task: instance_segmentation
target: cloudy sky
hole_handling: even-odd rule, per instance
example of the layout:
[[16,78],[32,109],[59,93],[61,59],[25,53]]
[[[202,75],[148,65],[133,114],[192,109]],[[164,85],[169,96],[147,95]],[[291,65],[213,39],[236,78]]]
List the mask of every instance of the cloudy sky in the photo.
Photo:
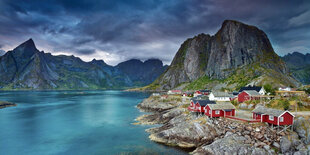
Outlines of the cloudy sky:
[[290,52],[297,51],[304,53],[310,52],[310,0],[239,0],[0,0],[0,54],[4,52],[12,49],[29,38],[33,38],[39,50],[43,50],[51,53],[55,55],[62,54],[80,56],[84,61],[89,61],[94,58],[101,59],[112,65],[131,58],[138,58],[144,60],[150,58],[158,58],[164,61],[165,64],[169,64],[180,45],[183,41],[200,33],[205,33],[214,34],[220,27],[223,20],[228,19],[238,20],[245,23],[257,26],[266,32],[270,39],[276,52],[281,56]]

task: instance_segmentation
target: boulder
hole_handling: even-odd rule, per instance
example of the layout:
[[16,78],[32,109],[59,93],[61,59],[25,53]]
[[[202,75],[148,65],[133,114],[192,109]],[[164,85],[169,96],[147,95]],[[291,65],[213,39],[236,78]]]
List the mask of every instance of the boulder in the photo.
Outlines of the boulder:
[[306,145],[310,144],[310,120],[308,119],[303,118],[305,117],[300,117],[294,120],[294,130]]
[[224,138],[216,140],[212,144],[199,147],[194,151],[193,150],[193,154],[199,155],[201,154],[205,154],[224,155],[231,155],[236,154],[240,155],[257,154],[262,155],[269,154],[266,150],[254,147],[250,145],[245,144],[246,138],[242,136],[238,136],[237,134],[231,134],[233,135],[225,136]]

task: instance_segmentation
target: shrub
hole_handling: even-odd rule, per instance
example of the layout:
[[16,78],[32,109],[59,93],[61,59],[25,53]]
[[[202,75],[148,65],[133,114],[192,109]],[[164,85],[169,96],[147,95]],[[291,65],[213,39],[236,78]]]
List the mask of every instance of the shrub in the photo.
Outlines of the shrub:
[[288,100],[284,100],[282,103],[282,106],[284,110],[289,110],[290,104]]

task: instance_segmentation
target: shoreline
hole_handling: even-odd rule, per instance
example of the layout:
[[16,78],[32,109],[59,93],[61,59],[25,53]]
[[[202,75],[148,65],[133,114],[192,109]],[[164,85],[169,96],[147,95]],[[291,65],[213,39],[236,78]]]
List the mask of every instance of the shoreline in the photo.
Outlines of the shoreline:
[[170,96],[166,99],[162,99],[159,97],[151,96],[137,105],[137,108],[142,111],[150,112],[150,114],[146,114],[138,117],[135,124],[138,125],[143,124],[152,125],[156,124],[161,126],[146,129],[146,132],[150,134],[149,139],[155,142],[168,146],[177,147],[181,149],[190,149],[189,153],[192,154],[236,154],[272,154],[287,153],[291,154],[296,153],[310,153],[310,145],[304,142],[300,137],[299,132],[287,131],[278,133],[266,124],[260,123],[251,123],[236,121],[225,118],[220,118],[212,119],[205,116],[196,117],[187,110],[189,103],[188,99],[175,96]]
[[0,109],[3,109],[4,108],[17,106],[17,104],[5,101],[0,101]]

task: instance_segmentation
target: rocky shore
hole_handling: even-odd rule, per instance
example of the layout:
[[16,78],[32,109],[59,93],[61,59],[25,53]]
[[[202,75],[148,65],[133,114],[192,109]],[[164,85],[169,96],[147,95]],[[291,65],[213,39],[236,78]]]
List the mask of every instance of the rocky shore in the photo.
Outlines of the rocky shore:
[[308,119],[301,117],[296,119],[294,125],[294,131],[278,132],[267,125],[262,123],[249,123],[222,118],[212,119],[205,116],[197,116],[192,114],[186,109],[188,105],[189,101],[175,96],[169,96],[166,100],[159,97],[151,96],[136,106],[143,111],[153,112],[150,114],[144,115],[136,119],[139,122],[136,124],[163,124],[159,127],[152,128],[145,130],[150,134],[149,138],[153,141],[172,146],[177,146],[183,148],[192,148],[195,150],[190,154],[263,154],[284,154],[305,155],[310,154],[310,124]]
[[0,109],[8,107],[17,106],[15,103],[13,103],[5,101],[0,101]]

